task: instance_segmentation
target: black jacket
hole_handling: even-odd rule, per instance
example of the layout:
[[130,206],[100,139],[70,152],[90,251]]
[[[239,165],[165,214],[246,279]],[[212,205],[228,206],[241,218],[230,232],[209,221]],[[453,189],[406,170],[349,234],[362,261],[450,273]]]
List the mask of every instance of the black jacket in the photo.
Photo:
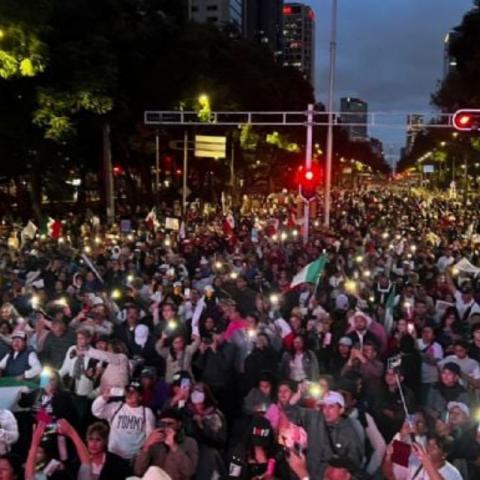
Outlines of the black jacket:
[[[64,418],[75,427],[78,427],[78,419],[76,414],[76,410],[73,403],[71,395],[68,391],[62,390],[58,390],[53,396],[51,404],[52,410],[52,415],[57,419]],[[18,401],[18,405],[23,408],[30,408],[34,414],[41,408],[41,398],[44,391],[41,387],[31,392],[23,393]]]

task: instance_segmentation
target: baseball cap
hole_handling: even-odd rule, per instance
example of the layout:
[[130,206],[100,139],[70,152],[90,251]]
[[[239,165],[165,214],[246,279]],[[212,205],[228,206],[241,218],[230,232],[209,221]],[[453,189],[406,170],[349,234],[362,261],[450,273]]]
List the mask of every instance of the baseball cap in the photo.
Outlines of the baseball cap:
[[138,393],[143,394],[144,389],[140,382],[136,381],[137,380],[133,380],[126,386],[125,391],[127,392],[131,391],[135,391]]
[[17,338],[19,338],[25,340],[27,339],[27,336],[25,332],[21,330],[16,330],[12,333],[11,337],[12,339]]
[[453,362],[449,362],[445,364],[444,364],[442,368],[442,370],[448,370],[453,373],[457,375],[460,375],[461,371],[460,366],[457,364]]
[[322,400],[322,404],[325,405],[333,405],[337,404],[341,406],[341,407],[345,407],[345,403],[343,395],[342,396],[339,392],[333,391],[328,391],[330,392],[326,393]]
[[339,345],[343,345],[351,347],[353,346],[353,342],[351,338],[346,336],[343,337],[342,336],[338,342]]
[[140,378],[145,377],[152,378],[153,380],[156,376],[155,370],[153,368],[147,367],[145,368],[143,368],[140,373]]

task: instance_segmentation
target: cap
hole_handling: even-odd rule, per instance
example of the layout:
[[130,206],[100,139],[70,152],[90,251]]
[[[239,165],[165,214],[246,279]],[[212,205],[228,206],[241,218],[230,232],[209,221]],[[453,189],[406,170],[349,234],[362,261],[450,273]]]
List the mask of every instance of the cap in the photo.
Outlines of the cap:
[[325,394],[325,395],[322,400],[322,404],[325,405],[334,405],[336,404],[342,407],[345,407],[345,403],[344,398],[339,392],[334,391],[330,391]]
[[456,408],[460,409],[466,416],[470,416],[470,410],[468,406],[464,403],[455,401],[452,401],[447,404],[447,410],[452,410],[450,409]]
[[171,480],[171,478],[164,470],[157,466],[150,466],[146,472],[142,477],[134,476],[127,477],[127,480]]
[[214,287],[210,285],[206,285],[204,288],[204,291],[207,291],[214,292]]
[[185,379],[193,380],[192,379],[192,378],[188,371],[179,371],[173,375],[172,381],[172,385],[180,385],[182,380]]
[[354,346],[353,345],[353,342],[351,338],[346,336],[342,336],[338,342],[339,345],[344,345],[350,347]]
[[460,366],[457,364],[453,362],[448,362],[442,366],[442,370],[448,370],[453,373],[457,375],[460,375],[461,371]]
[[138,393],[143,394],[143,387],[140,382],[136,381],[137,380],[133,380],[125,387],[126,392],[132,391],[136,391]]
[[21,330],[16,330],[12,333],[11,337],[12,339],[16,338],[20,338],[21,339],[26,340],[27,336],[25,332]]
[[152,378],[153,380],[156,376],[156,373],[154,369],[149,367],[145,367],[147,368],[142,369],[140,373],[140,378],[145,377]]

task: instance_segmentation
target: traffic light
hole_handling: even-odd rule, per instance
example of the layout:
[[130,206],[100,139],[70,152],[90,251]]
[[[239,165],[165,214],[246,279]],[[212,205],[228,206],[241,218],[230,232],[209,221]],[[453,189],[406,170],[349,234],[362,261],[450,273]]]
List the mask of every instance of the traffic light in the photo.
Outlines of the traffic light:
[[461,131],[476,131],[480,130],[480,109],[462,109],[457,111],[456,111],[452,118],[452,123],[455,129]]
[[317,189],[321,181],[322,173],[318,165],[314,163],[311,168],[308,169],[304,166],[300,166],[297,173],[297,177],[299,188],[300,195],[307,201],[308,201],[315,197]]

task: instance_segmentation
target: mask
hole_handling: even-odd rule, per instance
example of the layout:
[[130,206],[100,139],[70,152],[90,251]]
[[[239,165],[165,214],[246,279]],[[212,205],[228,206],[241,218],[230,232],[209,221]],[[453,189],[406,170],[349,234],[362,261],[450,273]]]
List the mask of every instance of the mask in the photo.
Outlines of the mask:
[[203,403],[205,399],[205,394],[201,391],[193,391],[191,395],[191,399],[192,403],[197,404]]

